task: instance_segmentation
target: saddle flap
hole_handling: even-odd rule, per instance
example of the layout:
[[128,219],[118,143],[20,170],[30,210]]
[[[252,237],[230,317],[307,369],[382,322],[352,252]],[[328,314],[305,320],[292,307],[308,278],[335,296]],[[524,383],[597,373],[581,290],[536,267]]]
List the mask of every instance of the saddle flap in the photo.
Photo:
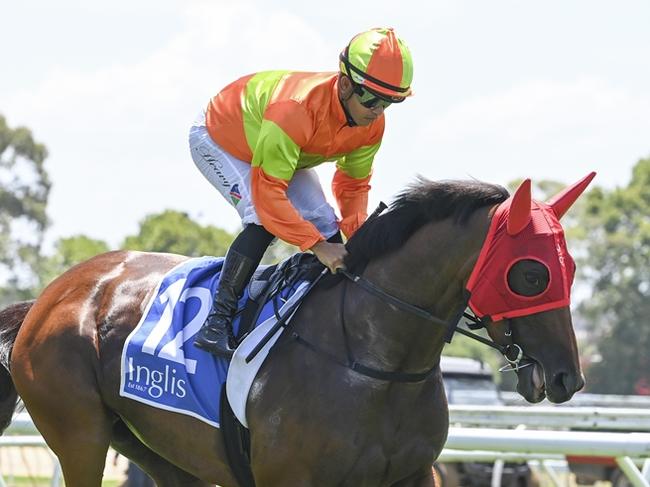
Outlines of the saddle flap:
[[276,265],[260,266],[253,275],[247,289],[248,295],[243,308],[239,313],[240,318],[236,338],[239,343],[250,331],[255,325],[261,309],[279,292],[284,288],[290,287],[300,280],[313,281],[323,267],[312,253],[297,253]]
[[265,292],[271,281],[271,277],[277,268],[277,264],[275,265],[263,265],[258,267],[251,278],[248,288],[248,296],[250,300],[257,302],[259,299]]

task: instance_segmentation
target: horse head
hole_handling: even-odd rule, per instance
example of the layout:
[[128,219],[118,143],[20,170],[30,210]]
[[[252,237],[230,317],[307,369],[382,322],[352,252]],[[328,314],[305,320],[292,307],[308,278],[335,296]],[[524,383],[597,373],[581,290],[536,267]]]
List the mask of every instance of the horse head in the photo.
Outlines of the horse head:
[[584,384],[569,307],[571,287],[575,272],[575,264],[567,249],[563,230],[559,221],[596,175],[592,173],[544,203],[531,198],[531,180],[525,180],[513,195],[495,209],[487,236],[467,285],[470,295],[469,306],[486,325],[488,333],[493,340],[502,346],[515,345],[523,354],[515,367],[518,377],[517,391],[529,402],[539,402],[545,397],[554,402],[568,401]]

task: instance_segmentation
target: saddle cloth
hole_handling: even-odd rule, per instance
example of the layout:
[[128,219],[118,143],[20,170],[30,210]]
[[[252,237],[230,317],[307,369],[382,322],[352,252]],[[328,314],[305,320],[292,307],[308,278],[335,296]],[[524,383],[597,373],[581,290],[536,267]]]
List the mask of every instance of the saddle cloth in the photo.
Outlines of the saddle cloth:
[[[248,365],[242,356],[243,352],[237,350],[234,368],[227,359],[218,358],[193,346],[194,337],[209,314],[224,258],[202,257],[187,260],[174,268],[163,277],[137,325],[127,338],[122,350],[120,395],[159,408],[191,416],[219,428],[220,392],[226,377],[236,375],[233,387],[227,387],[232,408],[240,419],[245,417],[245,406],[249,387],[270,348],[284,328],[277,334]],[[278,319],[304,295],[309,283],[307,279],[301,279],[293,271],[293,279],[267,302],[263,306],[254,325],[264,325],[256,332],[250,332],[243,344],[247,355]],[[241,317],[237,316],[233,322],[234,333],[239,337]],[[240,307],[250,301],[248,288],[240,301]],[[277,267],[286,271],[291,265],[281,265]]]

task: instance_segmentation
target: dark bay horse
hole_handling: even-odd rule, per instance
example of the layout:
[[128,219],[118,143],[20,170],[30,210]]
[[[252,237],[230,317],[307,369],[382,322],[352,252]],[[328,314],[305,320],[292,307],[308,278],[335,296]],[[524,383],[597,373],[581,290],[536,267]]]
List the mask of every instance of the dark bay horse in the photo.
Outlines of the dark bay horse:
[[[331,355],[316,353],[284,334],[259,372],[248,399],[247,417],[251,436],[251,465],[257,487],[362,486],[422,487],[435,485],[430,466],[445,444],[448,428],[447,404],[438,365],[447,330],[376,297],[360,287],[332,275],[330,284],[315,287],[293,319],[293,330]],[[0,428],[7,428],[19,394],[39,431],[60,460],[67,487],[99,487],[109,446],[140,464],[161,486],[237,485],[227,461],[220,431],[195,418],[154,408],[120,396],[120,355],[126,338],[136,324],[162,275],[187,257],[177,255],[118,251],[100,255],[70,269],[51,283],[35,301],[15,304],[0,312],[0,416]],[[449,321],[465,300],[465,286],[479,255],[496,208],[509,197],[504,188],[479,182],[432,182],[421,180],[399,196],[389,211],[362,228],[349,243],[351,257],[348,266],[391,295]],[[555,402],[567,401],[583,384],[569,308],[566,306],[487,324],[488,335],[503,346],[516,340],[532,365],[518,370],[518,393],[533,403],[546,397]],[[376,379],[339,365],[331,356],[344,360],[348,348],[358,362],[369,368],[415,374],[431,371],[423,380],[408,382]],[[534,270],[523,264],[507,275],[512,288],[540,286]],[[340,320],[344,320],[347,333],[343,335]]]

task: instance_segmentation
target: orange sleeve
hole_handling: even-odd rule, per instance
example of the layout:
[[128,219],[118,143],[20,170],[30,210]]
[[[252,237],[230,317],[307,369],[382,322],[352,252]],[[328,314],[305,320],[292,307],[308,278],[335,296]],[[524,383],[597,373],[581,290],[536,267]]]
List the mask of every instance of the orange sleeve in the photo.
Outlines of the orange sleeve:
[[286,194],[289,182],[267,174],[259,167],[251,167],[251,176],[252,198],[257,213],[263,226],[271,233],[284,241],[299,247],[301,251],[305,251],[318,242],[325,239],[311,222],[305,220],[290,202]]
[[363,178],[357,179],[350,176],[340,169],[337,169],[332,182],[332,192],[335,197],[340,210],[342,219],[339,223],[340,229],[349,240],[352,236],[365,221],[367,217],[368,193],[370,189],[369,183],[371,175]]

